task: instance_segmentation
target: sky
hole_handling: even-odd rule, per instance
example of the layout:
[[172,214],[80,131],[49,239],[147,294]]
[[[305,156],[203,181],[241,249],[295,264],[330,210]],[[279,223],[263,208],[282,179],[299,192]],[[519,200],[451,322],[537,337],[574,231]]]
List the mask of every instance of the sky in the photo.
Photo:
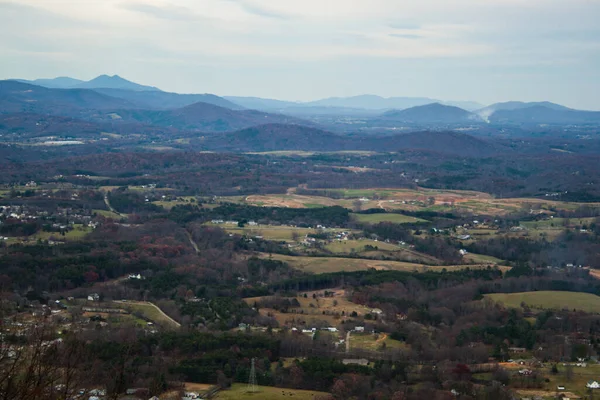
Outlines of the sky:
[[174,92],[250,96],[304,101],[336,96],[374,94],[386,97],[397,96],[429,97],[444,100],[469,100],[487,104],[507,100],[551,101],[582,109],[600,110],[600,0],[86,0],[0,0],[0,79],[9,78],[33,79],[66,76],[87,80],[101,74],[117,74],[130,80]]

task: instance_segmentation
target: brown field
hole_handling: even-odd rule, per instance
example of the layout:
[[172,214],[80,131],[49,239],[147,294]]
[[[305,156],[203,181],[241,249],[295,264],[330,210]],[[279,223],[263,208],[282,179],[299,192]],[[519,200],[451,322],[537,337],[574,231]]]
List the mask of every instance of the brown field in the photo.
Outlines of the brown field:
[[184,384],[185,386],[185,390],[189,391],[202,392],[206,391],[212,388],[214,385],[210,384],[206,384],[196,383],[185,382]]

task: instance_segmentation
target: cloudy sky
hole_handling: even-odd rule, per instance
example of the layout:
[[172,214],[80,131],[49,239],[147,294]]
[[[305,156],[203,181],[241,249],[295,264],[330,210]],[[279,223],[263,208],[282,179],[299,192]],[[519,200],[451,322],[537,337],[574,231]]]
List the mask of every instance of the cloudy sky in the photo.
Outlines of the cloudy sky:
[[425,96],[448,100],[474,100],[484,103],[511,100],[548,100],[580,108],[600,110],[600,0],[13,0],[0,0],[0,78],[26,78],[68,76],[88,80],[100,74],[117,74],[140,83],[157,86],[164,90],[269,97],[290,100],[309,100],[333,96],[346,96],[370,93],[385,96]]

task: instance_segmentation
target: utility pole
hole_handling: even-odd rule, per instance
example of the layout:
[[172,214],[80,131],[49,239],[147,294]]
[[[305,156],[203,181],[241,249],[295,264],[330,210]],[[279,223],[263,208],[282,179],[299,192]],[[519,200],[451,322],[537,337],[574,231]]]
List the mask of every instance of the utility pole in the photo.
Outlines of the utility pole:
[[249,381],[247,389],[248,394],[249,393],[255,393],[258,391],[257,388],[256,377],[255,358],[252,358],[251,363],[251,368],[249,377]]

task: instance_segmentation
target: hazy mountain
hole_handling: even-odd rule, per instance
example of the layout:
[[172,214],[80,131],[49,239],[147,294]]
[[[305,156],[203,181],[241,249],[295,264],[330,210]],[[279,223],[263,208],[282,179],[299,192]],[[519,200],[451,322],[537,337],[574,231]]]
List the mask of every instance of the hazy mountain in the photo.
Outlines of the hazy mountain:
[[59,77],[51,79],[24,80],[18,79],[16,81],[50,88],[69,89],[79,88],[80,89],[96,89],[103,88],[118,89],[138,91],[158,91],[159,89],[155,87],[142,85],[127,80],[117,75],[111,76],[105,75],[101,75],[89,81],[84,81],[68,77]]
[[58,78],[48,79],[24,80],[18,79],[17,81],[30,84],[42,86],[49,88],[58,88],[63,89],[68,88],[72,88],[84,82],[84,81],[68,77],[56,77]]
[[327,116],[334,117],[336,116],[341,117],[347,117],[364,118],[373,117],[381,114],[382,110],[373,110],[342,107],[309,106],[298,105],[300,106],[290,107],[273,111],[292,116],[305,117],[323,117]]
[[117,75],[111,76],[105,75],[101,75],[89,81],[81,83],[75,86],[76,88],[95,89],[103,88],[118,89],[130,90],[137,91],[158,91],[159,89],[155,87],[142,85],[129,81]]
[[335,97],[304,103],[305,105],[327,107],[356,108],[376,110],[395,109],[403,109],[436,102],[437,100],[426,98],[398,97],[385,98],[374,95],[359,95],[361,96],[345,97]]
[[488,118],[489,122],[500,124],[556,124],[560,125],[569,124],[577,124],[600,123],[600,112],[573,110],[565,107],[561,108],[552,108],[540,105],[531,106],[531,107],[511,109],[503,109],[493,112]]
[[239,105],[245,108],[257,110],[267,110],[271,111],[278,110],[282,110],[289,107],[295,107],[301,105],[302,103],[293,102],[253,97],[225,96],[223,98],[234,103]]
[[496,103],[481,109],[474,112],[485,120],[489,120],[491,115],[498,111],[507,110],[507,111],[523,109],[539,106],[554,110],[571,110],[564,106],[557,104],[549,102],[529,102],[511,101],[509,102]]
[[77,116],[84,110],[100,110],[130,108],[135,108],[133,104],[125,100],[108,96],[88,89],[52,89],[20,82],[19,81],[0,81],[0,113],[15,113],[22,112],[70,116]]
[[443,101],[445,102],[440,102],[441,104],[453,106],[461,108],[472,112],[484,108],[484,105],[480,103],[471,101]]
[[118,89],[101,88],[93,90],[110,96],[124,99],[132,102],[138,104],[140,108],[155,109],[171,109],[184,107],[199,102],[211,104],[221,107],[237,110],[244,109],[243,107],[216,95],[208,94],[181,94],[159,91],[137,91]]
[[380,118],[387,120],[391,120],[401,122],[421,124],[431,124],[438,123],[449,124],[469,122],[478,119],[475,115],[463,109],[457,107],[444,105],[438,103],[428,104],[429,105],[418,106],[403,110],[395,110],[384,113]]
[[252,110],[233,110],[211,104],[199,102],[182,108],[171,110],[121,110],[114,113],[123,121],[136,122],[180,129],[219,132],[233,131],[250,127],[272,123],[300,123],[304,121],[283,115],[273,114]]

